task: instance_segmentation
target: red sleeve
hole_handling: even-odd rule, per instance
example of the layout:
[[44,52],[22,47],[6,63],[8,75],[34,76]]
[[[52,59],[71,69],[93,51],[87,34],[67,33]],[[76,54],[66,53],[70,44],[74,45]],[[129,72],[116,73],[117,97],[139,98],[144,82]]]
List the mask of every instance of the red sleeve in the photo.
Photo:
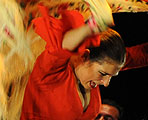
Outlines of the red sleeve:
[[[62,19],[58,19],[54,18],[53,17],[48,15],[48,10],[45,6],[39,5],[39,9],[42,15],[42,17],[34,19],[33,21],[35,32],[41,36],[47,43],[46,48],[47,49],[51,52],[56,51],[58,51],[62,49],[62,42],[64,33],[70,29],[75,28],[77,28],[85,24],[83,16],[76,10],[70,10],[58,11],[61,13],[62,17]],[[90,46],[99,46],[100,44],[100,40],[99,36],[94,36],[90,38],[89,38],[82,43],[77,50],[82,51],[86,48]]]
[[[77,10],[71,11],[64,10],[66,11],[60,11],[62,15],[62,19],[57,19],[52,17],[48,15],[48,11],[47,8],[41,5],[39,7],[42,17],[34,19],[33,21],[34,27],[35,32],[43,38],[46,42],[47,43],[45,51],[37,58],[36,63],[34,69],[32,73],[32,77],[39,77],[35,79],[45,80],[46,76],[49,74],[58,74],[63,70],[65,69],[69,60],[69,59],[73,53],[62,49],[62,41],[64,33],[68,30],[72,28],[76,28],[79,27],[84,24],[84,20],[82,16]],[[89,45],[93,45],[95,46],[99,43],[100,45],[100,41],[99,37],[95,37],[96,39],[89,38],[83,43],[79,46],[78,51],[80,52],[84,50],[85,48],[91,46]]]
[[145,66],[148,66],[148,43],[143,43],[145,44],[141,44],[136,46],[126,48],[127,53],[126,58],[126,62],[123,68],[121,69],[124,70],[143,67]]
[[[65,27],[69,26],[69,28],[74,29],[72,28],[77,28],[85,24],[83,16],[77,11],[76,10],[70,11],[66,10],[68,11],[63,10],[65,11],[61,11],[63,19],[64,26],[67,26]],[[99,35],[96,35],[92,36],[88,38],[78,46],[77,52],[84,52],[85,49],[91,46],[99,46],[100,44],[100,37]],[[65,22],[66,21],[68,22]]]
[[42,15],[42,17],[34,19],[33,22],[35,32],[39,35],[46,41],[47,45],[46,44],[46,49],[49,50],[50,53],[61,50],[61,49],[63,34],[64,31],[62,21],[58,19],[54,19],[53,17],[48,15],[48,11],[47,11],[46,7],[40,5],[39,8],[40,11]]

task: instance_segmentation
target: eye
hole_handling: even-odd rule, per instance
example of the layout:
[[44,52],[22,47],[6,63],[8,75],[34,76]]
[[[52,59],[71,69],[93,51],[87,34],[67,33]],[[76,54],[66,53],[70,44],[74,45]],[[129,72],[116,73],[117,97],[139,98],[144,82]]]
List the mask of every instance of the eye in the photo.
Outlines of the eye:
[[97,71],[103,76],[109,75],[100,71]]
[[106,114],[99,114],[96,118],[95,120],[99,120],[102,116],[103,118],[103,120],[113,120],[115,119],[111,116]]

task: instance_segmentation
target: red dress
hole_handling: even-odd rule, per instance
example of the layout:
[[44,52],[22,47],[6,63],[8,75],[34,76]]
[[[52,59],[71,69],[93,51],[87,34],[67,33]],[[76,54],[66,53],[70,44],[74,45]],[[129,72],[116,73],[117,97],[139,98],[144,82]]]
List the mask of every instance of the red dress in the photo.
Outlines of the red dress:
[[[91,90],[90,102],[85,112],[83,110],[82,104],[77,91],[73,71],[70,65],[69,60],[72,54],[79,54],[77,53],[72,53],[68,51],[62,49],[61,45],[64,32],[69,29],[78,27],[84,24],[83,17],[76,11],[68,11],[60,12],[64,15],[63,19],[56,19],[48,15],[46,8],[42,6],[39,7],[43,17],[38,18],[33,21],[35,28],[35,32],[39,34],[47,43],[45,51],[37,58],[35,65],[27,84],[24,96],[23,106],[22,109],[21,120],[90,120],[94,119],[97,115],[99,111],[101,103],[101,99],[100,95],[99,86]],[[97,36],[95,40],[88,39],[84,44],[80,45],[78,51],[81,53],[86,46],[95,45],[99,45],[100,40]]]
[[[54,19],[53,17],[49,16],[47,11],[45,7],[41,6],[39,7],[43,17],[38,18],[33,21],[35,26],[35,30],[47,43],[45,51],[37,58],[35,65],[27,84],[24,97],[23,105],[22,109],[21,120],[90,120],[94,119],[97,115],[99,111],[101,103],[101,99],[100,95],[99,86],[91,90],[91,96],[89,106],[84,113],[81,101],[77,92],[76,85],[72,69],[69,63],[70,58],[73,53],[62,49],[61,45],[63,36],[65,32],[69,29],[78,27],[84,24],[83,17],[76,11],[68,11],[60,12],[64,15],[62,19]],[[122,70],[130,69],[132,68],[146,66],[148,62],[148,57],[147,50],[148,52],[148,47],[143,47],[145,45],[137,46],[133,48],[127,48],[127,60],[125,66]],[[88,39],[82,44],[78,47],[78,51],[81,52],[87,47],[91,45],[95,46],[99,46],[100,41],[98,37],[94,36],[94,37]],[[142,57],[137,57],[138,54]],[[136,48],[138,48],[136,53]]]

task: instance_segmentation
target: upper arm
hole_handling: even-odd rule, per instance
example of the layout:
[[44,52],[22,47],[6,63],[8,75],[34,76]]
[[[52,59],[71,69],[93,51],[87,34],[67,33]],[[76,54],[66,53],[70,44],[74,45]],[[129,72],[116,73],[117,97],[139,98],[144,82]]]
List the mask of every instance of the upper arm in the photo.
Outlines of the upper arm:
[[[67,51],[61,51],[53,53],[49,53],[49,51],[45,50],[37,59],[32,72],[31,77],[33,79],[34,79],[39,82],[41,81],[45,81],[46,78],[48,78],[48,81],[49,83],[54,81],[56,81],[52,79],[51,80],[52,76],[56,75],[60,75],[61,72],[66,70],[66,69],[68,66],[69,61],[71,54]],[[50,75],[50,79],[49,77]]]

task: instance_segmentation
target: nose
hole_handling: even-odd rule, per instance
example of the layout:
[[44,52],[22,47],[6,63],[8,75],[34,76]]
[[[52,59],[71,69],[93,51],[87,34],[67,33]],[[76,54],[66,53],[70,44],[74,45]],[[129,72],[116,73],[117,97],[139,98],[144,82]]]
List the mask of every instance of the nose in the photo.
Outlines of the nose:
[[102,82],[105,88],[106,87],[109,85],[111,78],[111,76],[105,76],[102,81]]

